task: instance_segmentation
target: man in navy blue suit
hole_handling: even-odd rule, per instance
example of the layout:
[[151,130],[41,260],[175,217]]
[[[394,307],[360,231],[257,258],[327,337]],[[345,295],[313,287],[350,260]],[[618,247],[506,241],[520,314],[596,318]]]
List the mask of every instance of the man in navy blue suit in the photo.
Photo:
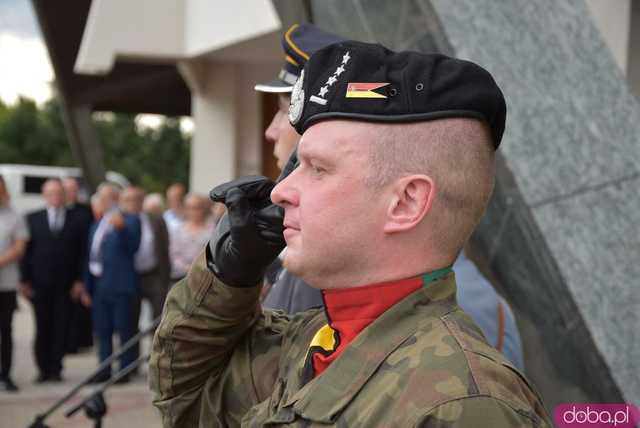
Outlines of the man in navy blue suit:
[[[133,336],[132,304],[136,301],[138,290],[138,279],[134,266],[134,256],[140,244],[141,226],[138,216],[122,213],[118,208],[119,189],[110,183],[103,183],[98,190],[99,203],[103,205],[103,216],[91,226],[89,241],[89,260],[86,284],[92,299],[94,322],[94,328],[98,342],[98,352],[101,363],[112,354],[112,335],[117,331],[121,346]],[[121,355],[120,368],[128,366],[135,358],[135,348]],[[111,372],[109,367],[95,377],[94,382],[103,382],[110,378]],[[126,376],[121,382],[129,381]]]

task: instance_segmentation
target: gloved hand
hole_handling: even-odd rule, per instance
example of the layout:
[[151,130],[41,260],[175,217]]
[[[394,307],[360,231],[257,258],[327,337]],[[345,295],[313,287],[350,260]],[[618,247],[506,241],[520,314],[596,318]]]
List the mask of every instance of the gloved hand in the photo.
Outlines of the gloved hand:
[[260,282],[268,265],[275,259],[285,246],[283,235],[283,209],[271,203],[270,194],[276,183],[265,177],[259,176],[250,176],[231,181],[216,187],[209,193],[212,201],[224,203],[227,207],[227,214],[220,219],[207,249],[207,265],[225,284],[237,287],[252,287]]

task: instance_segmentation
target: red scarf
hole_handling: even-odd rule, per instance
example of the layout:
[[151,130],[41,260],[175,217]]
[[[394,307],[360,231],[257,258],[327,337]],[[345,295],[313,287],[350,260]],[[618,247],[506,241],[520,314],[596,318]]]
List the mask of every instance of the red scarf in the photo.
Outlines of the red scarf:
[[326,313],[329,324],[321,328],[316,334],[310,346],[310,355],[312,356],[313,372],[314,377],[320,375],[341,353],[356,336],[365,328],[388,309],[423,285],[423,276],[413,278],[352,288],[322,290]]

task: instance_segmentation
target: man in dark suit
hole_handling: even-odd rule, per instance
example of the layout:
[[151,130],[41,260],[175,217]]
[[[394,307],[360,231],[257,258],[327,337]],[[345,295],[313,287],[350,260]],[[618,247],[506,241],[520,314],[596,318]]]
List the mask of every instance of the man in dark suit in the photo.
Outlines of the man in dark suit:
[[86,229],[76,217],[69,214],[64,205],[64,191],[60,179],[48,179],[43,186],[43,193],[46,203],[46,208],[27,215],[27,221],[31,238],[27,245],[27,250],[22,262],[22,290],[24,295],[30,299],[33,305],[36,321],[35,355],[39,371],[37,382],[52,381],[61,381],[62,361],[64,355],[68,332],[71,303],[71,296],[79,293],[83,288],[81,280],[86,260]]
[[[66,353],[74,353],[78,352],[80,348],[88,348],[93,346],[93,325],[91,317],[91,308],[85,305],[86,300],[82,294],[77,294],[72,297],[73,301],[71,311]],[[76,218],[78,223],[83,227],[87,236],[90,226],[94,220],[92,211],[89,205],[79,202],[79,185],[78,180],[74,177],[67,177],[62,180],[64,189],[66,206],[68,214]]]
[[87,223],[87,230],[93,221],[93,216],[92,211],[89,205],[84,203],[80,202],[79,196],[80,190],[78,180],[74,177],[67,177],[62,180],[62,182],[64,189],[66,206],[69,211],[83,219],[83,221]]
[[[94,327],[98,342],[98,352],[100,361],[107,359],[112,353],[112,335],[117,331],[121,346],[133,336],[132,305],[138,294],[138,279],[134,264],[134,256],[138,249],[140,242],[141,228],[138,216],[122,213],[118,207],[119,190],[113,184],[105,183],[99,187],[98,194],[104,208],[104,214],[100,221],[93,224],[90,231],[89,246],[89,267],[87,275],[87,288],[92,298],[92,302]],[[135,350],[131,349],[120,357],[120,370],[135,360]],[[109,367],[95,377],[94,382],[106,381],[112,374]]]

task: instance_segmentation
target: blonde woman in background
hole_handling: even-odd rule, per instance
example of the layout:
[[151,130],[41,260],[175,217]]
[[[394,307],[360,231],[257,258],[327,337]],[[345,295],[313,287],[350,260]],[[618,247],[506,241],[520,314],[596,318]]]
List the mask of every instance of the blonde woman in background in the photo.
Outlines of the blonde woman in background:
[[209,240],[214,226],[212,222],[209,222],[210,208],[210,203],[208,198],[202,195],[193,193],[189,193],[185,198],[184,209],[184,221],[175,227],[170,229],[170,245],[171,271],[171,279],[175,281],[180,279],[186,275],[194,259],[198,256]]

